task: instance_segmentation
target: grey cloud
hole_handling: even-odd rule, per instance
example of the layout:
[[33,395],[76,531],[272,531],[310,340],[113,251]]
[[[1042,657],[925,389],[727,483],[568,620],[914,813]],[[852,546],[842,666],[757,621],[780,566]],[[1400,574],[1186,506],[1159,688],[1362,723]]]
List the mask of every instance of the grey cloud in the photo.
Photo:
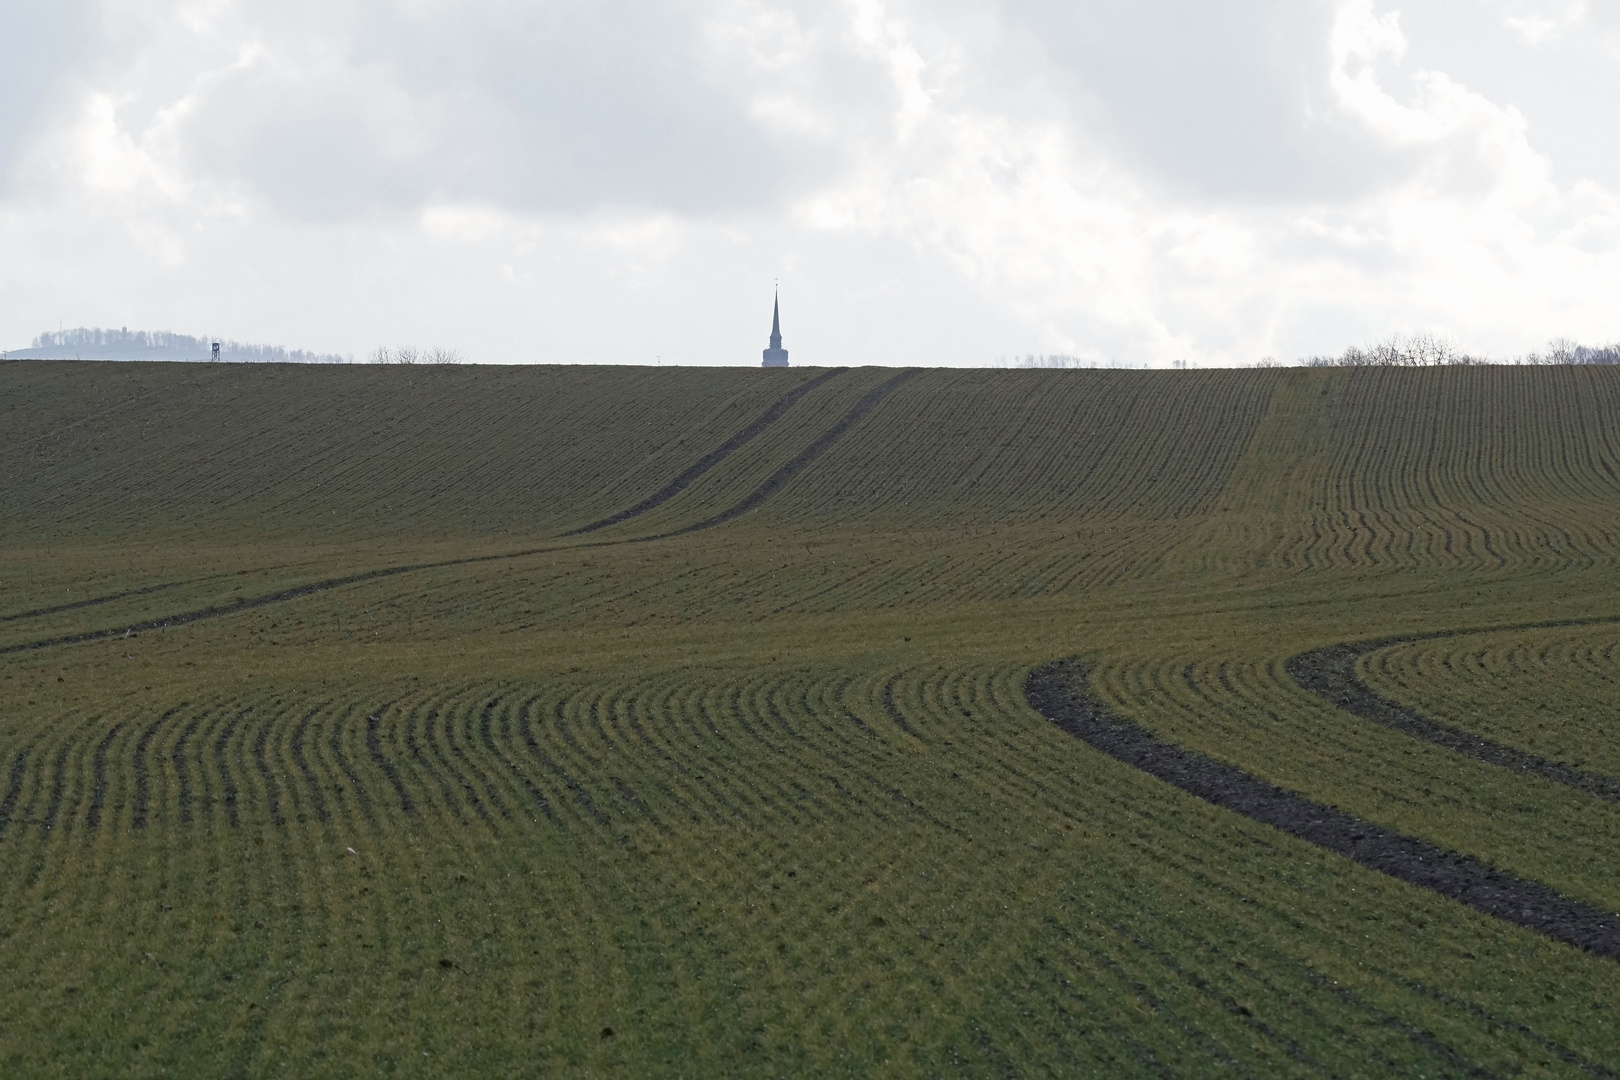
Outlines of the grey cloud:
[[387,83],[344,70],[310,75],[284,73],[256,64],[206,80],[179,128],[181,151],[193,173],[231,181],[265,198],[279,211],[296,218],[320,220],[339,219],[378,209],[403,209],[415,204],[432,184],[432,140],[427,117],[415,103]]
[[[825,184],[891,138],[896,96],[881,62],[850,41],[847,9],[797,0],[764,9],[797,28],[803,40],[792,61],[771,72],[747,71],[747,57],[717,50],[712,39],[729,9],[673,0],[506,4],[289,3],[228,9],[209,61],[218,66],[235,49],[258,47],[248,60],[202,77],[175,134],[186,171],[232,183],[293,218],[339,221],[371,213],[408,213],[433,200],[487,202],[517,211],[568,215],[605,207],[635,207],[695,216],[772,207]],[[1335,108],[1328,85],[1332,0],[1237,0],[1219,5],[1170,0],[968,0],[907,4],[896,3],[933,65],[925,79],[936,100],[1017,114],[1060,109],[1066,122],[1130,170],[1143,186],[1175,198],[1238,204],[1324,203],[1361,197],[1424,166],[1424,151],[1389,147]],[[761,118],[750,103],[779,89],[816,106],[831,130],[816,137]],[[982,27],[1007,26],[1021,49]]]
[[[1326,351],[1400,327],[1476,328],[1487,348],[1516,334],[1612,337],[1613,256],[1619,182],[1617,5],[1593,3],[1583,28],[1535,43],[1505,27],[1499,0],[1376,0],[1379,14],[1401,9],[1409,54],[1380,61],[1372,107],[1350,116],[1330,85],[1332,0],[573,0],[0,0],[0,145],[22,131],[0,213],[11,269],[0,270],[1,320],[24,340],[65,312],[78,321],[156,325],[200,325],[218,309],[250,320],[238,333],[366,351],[380,340],[443,340],[484,358],[758,357],[760,296],[782,275],[796,357],[966,362],[1009,352],[1086,351],[1137,360]],[[550,218],[539,228],[425,228],[419,213],[435,203],[477,204]],[[1424,117],[1412,74],[1441,71],[1479,96],[1451,93]],[[1530,147],[1554,159],[1554,186],[1521,143],[1507,105],[1528,117]],[[66,50],[52,78],[49,57],[63,31],[39,12],[67,12]],[[502,222],[470,206],[464,221]],[[632,292],[639,318],[621,317]]]
[[61,6],[45,0],[7,0],[0,8],[0,168],[8,162],[13,148],[29,125],[48,85],[55,75],[66,44],[67,22]]
[[1402,24],[1411,40],[1408,67],[1443,71],[1499,104],[1517,107],[1527,117],[1530,143],[1549,158],[1560,182],[1589,179],[1620,187],[1620,116],[1607,104],[1620,99],[1620,4],[1590,3],[1582,19],[1541,41],[1529,42],[1506,25],[1508,11],[1523,13],[1525,4],[1506,8],[1496,0],[1451,0],[1447,3],[1402,6]]
[[341,218],[373,210],[405,210],[431,199],[489,201],[514,210],[570,214],[610,204],[693,214],[766,206],[825,177],[839,165],[837,144],[785,137],[749,114],[746,90],[706,56],[699,20],[686,5],[591,3],[488,12],[454,6],[414,17],[386,6],[369,7],[343,32],[347,51],[342,64],[307,67],[281,60],[274,46],[263,59],[205,81],[180,133],[194,168],[243,182],[287,213],[309,218]]
[[1071,90],[1077,112],[1087,117],[1126,160],[1135,162],[1145,179],[1186,195],[1235,202],[1310,202],[1361,195],[1415,167],[1414,155],[1384,147],[1355,124],[1335,114],[1328,86],[1331,62],[1328,44],[1335,8],[1326,0],[1233,0],[1215,5],[1181,0],[1005,0],[1008,22],[1037,40]]

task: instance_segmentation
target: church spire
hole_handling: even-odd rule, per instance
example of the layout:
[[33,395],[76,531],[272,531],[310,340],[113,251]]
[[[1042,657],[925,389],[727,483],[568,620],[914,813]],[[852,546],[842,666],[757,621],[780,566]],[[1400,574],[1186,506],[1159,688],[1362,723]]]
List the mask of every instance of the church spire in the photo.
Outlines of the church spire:
[[779,296],[773,299],[773,314],[772,331],[770,337],[770,347],[763,351],[763,366],[770,367],[788,367],[788,352],[781,347],[781,340],[779,310]]

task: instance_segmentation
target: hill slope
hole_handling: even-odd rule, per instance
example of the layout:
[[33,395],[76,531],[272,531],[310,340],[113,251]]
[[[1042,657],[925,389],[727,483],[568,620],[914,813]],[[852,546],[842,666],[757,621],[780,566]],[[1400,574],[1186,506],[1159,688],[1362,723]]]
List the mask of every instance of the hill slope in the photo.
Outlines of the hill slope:
[[[1620,802],[1420,733],[1439,724],[1555,764],[1615,777],[1604,717],[1620,703],[1615,647],[1620,372],[1595,368],[1142,372],[216,367],[15,363],[0,372],[0,971],[0,1063],[10,1074],[823,1074],[899,1074],[1606,1075],[1619,1055],[1620,962],[1265,822],[1070,736],[1024,699],[1029,673],[1065,656],[1076,693],[1138,735],[1341,816],[1596,913],[1620,911]],[[1340,706],[1288,674],[1297,655],[1352,644],[1360,680],[1412,725]]]

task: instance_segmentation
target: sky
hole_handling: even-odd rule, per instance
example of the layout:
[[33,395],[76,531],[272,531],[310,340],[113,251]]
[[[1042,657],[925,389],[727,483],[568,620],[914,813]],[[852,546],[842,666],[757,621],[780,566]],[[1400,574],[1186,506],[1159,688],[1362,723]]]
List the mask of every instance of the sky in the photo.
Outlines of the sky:
[[195,333],[363,357],[379,346],[449,347],[473,362],[759,364],[779,282],[785,345],[795,364],[982,365],[1033,353],[1130,366],[1233,365],[1335,353],[1397,334],[1436,333],[1477,354],[1512,357],[1560,336],[1595,345],[1620,338],[1620,2],[1598,0],[803,0],[0,0],[0,348],[24,348],[39,332],[83,325]]

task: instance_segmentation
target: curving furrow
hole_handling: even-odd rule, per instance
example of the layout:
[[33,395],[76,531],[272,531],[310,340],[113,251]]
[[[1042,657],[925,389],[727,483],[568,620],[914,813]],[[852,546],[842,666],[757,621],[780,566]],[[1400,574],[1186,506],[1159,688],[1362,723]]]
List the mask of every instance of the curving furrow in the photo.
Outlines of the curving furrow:
[[1443,847],[1465,853],[1606,908],[1615,904],[1614,875],[1618,869],[1609,839],[1620,821],[1611,805],[1533,775],[1515,781],[1488,764],[1459,761],[1449,749],[1417,745],[1404,733],[1354,720],[1297,687],[1279,662],[1152,662],[1096,668],[1090,681],[1099,697],[1150,717],[1155,736],[1238,767],[1268,782],[1405,833],[1414,830]]
[[1031,706],[1052,722],[1098,750],[1196,796],[1384,873],[1459,901],[1482,912],[1609,959],[1620,960],[1620,918],[1538,883],[1512,876],[1419,839],[1394,832],[1274,786],[1238,768],[1158,740],[1139,727],[1106,709],[1084,690],[1084,672],[1061,661],[1036,670],[1025,685]]
[[1581,777],[1620,776],[1620,753],[1614,751],[1612,709],[1620,679],[1613,657],[1616,639],[1596,638],[1593,631],[1613,628],[1589,627],[1578,630],[1534,629],[1424,639],[1374,648],[1357,648],[1360,658],[1349,674],[1401,715],[1463,728],[1472,736],[1512,747],[1521,753]]
[[413,746],[414,759],[432,775],[446,802],[459,819],[471,813],[487,828],[492,828],[497,817],[503,816],[503,806],[491,796],[476,770],[468,760],[458,738],[467,723],[468,713],[481,707],[476,689],[466,688],[438,702],[431,709],[420,704],[412,710],[413,717],[420,716],[421,720],[410,724],[411,728],[419,727],[426,750]]
[[1620,778],[1578,768],[1425,716],[1413,709],[1380,695],[1362,679],[1356,668],[1367,655],[1401,642],[1385,639],[1369,642],[1328,646],[1289,657],[1285,667],[1294,682],[1336,708],[1473,759],[1524,774],[1532,774],[1611,802],[1620,802]]
[[[1056,1030],[1075,1031],[1074,1053],[1085,1053],[1102,1040],[1085,1041],[1084,1030],[1141,1031],[1132,1021],[1134,1010],[1146,1010],[1179,1034],[1183,1054],[1190,1040],[1227,1061],[1273,1060],[1294,1062],[1341,1060],[1352,1044],[1358,1060],[1387,1061],[1396,1071],[1475,1064],[1456,1044],[1469,1040],[1465,1028],[1435,1032],[1343,988],[1338,976],[1291,947],[1222,926],[1165,921],[1144,912],[1127,922],[1097,914],[1094,894],[1079,893],[1064,900],[1075,916],[1051,921],[1035,966],[1002,991],[1033,1016],[1046,1016],[1058,1001],[1069,1006]],[[953,759],[952,782],[979,793],[972,803],[1005,798],[1029,819],[1047,811],[1125,844],[1137,858],[1195,885],[1212,915],[1223,904],[1252,912],[1258,926],[1273,918],[1304,929],[1300,888],[1269,898],[1256,898],[1216,831],[1160,817],[1152,780],[1126,781],[1097,800],[1098,775],[1039,768],[1045,751],[1015,719],[1024,710],[1020,670],[1003,666],[968,672],[917,673],[896,686],[895,699],[922,738],[968,748],[968,760]],[[1153,1045],[1124,1040],[1139,1064],[1154,1061]],[[1345,930],[1320,911],[1318,931],[1329,940]],[[1267,977],[1284,971],[1295,980],[1284,985]],[[1233,1008],[1231,1002],[1257,1002],[1265,1007]],[[1165,826],[1181,834],[1167,847]],[[1082,981],[1068,977],[1074,970],[1088,973]],[[1565,1049],[1569,1060],[1589,1060]],[[1117,1056],[1099,1064],[1123,1064]]]
[[751,820],[750,807],[758,801],[758,790],[728,791],[711,774],[717,771],[692,753],[704,745],[706,730],[713,728],[712,723],[701,725],[694,720],[694,710],[702,708],[696,685],[676,682],[658,686],[627,688],[611,715],[617,736],[638,755],[649,759],[658,776],[651,795],[671,808],[665,813],[669,821],[695,826]]
[[[546,821],[554,823],[558,820],[552,802],[554,796],[523,768],[516,756],[517,718],[536,704],[537,698],[529,695],[521,700],[509,698],[502,702],[497,715],[499,724],[493,729],[485,722],[480,729],[485,748],[491,757],[499,762],[522,793],[516,800],[520,805],[529,804]],[[489,714],[487,710],[480,717],[487,718]]]
[[309,812],[322,825],[332,820],[328,809],[326,793],[322,778],[311,763],[311,755],[318,752],[312,739],[318,739],[318,728],[312,727],[318,716],[333,704],[330,698],[304,712],[295,724],[287,742],[287,756],[303,785],[301,801],[307,800]]
[[[1398,973],[1347,980],[1361,953],[1340,962],[1346,921],[1339,877],[1319,881],[1270,850],[1254,831],[1236,833],[1165,803],[1161,783],[1098,755],[1073,753],[1067,736],[1029,712],[1017,664],[764,670],[698,669],[627,678],[375,687],[328,699],[271,693],[92,721],[84,717],[4,748],[24,756],[16,806],[41,808],[64,745],[66,790],[59,800],[59,826],[0,835],[6,869],[34,867],[33,882],[0,882],[0,900],[21,899],[14,911],[43,912],[50,891],[91,860],[63,858],[62,844],[152,843],[126,923],[157,959],[170,964],[201,933],[210,945],[210,986],[228,969],[246,1000],[274,1003],[294,1028],[322,1020],[316,1013],[377,986],[380,1005],[450,1000],[456,986],[488,985],[490,1029],[542,1015],[546,1024],[579,1026],[567,1002],[595,993],[594,980],[693,993],[717,1025],[744,1032],[792,1022],[828,1048],[866,1037],[851,1003],[885,979],[896,985],[885,1009],[965,1018],[964,1061],[1003,1062],[1022,1070],[1237,1067],[1311,1072],[1351,1054],[1397,1072],[1452,1070],[1481,1060],[1479,1036],[1454,1018],[1438,1028],[1397,988]],[[180,1023],[190,1014],[168,996],[142,1006],[141,1024]],[[251,964],[230,943],[255,938],[255,926],[298,928],[267,939]],[[1428,930],[1438,948],[1477,946],[1477,929]],[[53,962],[46,949],[10,948],[6,959],[33,971]],[[165,906],[208,912],[205,928],[175,929]],[[320,993],[286,995],[286,972],[317,973]],[[1139,678],[1168,695],[1180,668],[1143,669]],[[1240,673],[1198,669],[1186,677],[1238,690]],[[1005,913],[1035,896],[1047,916],[1022,923]],[[181,824],[176,755],[184,763],[190,823]],[[421,971],[446,997],[412,996]]]

